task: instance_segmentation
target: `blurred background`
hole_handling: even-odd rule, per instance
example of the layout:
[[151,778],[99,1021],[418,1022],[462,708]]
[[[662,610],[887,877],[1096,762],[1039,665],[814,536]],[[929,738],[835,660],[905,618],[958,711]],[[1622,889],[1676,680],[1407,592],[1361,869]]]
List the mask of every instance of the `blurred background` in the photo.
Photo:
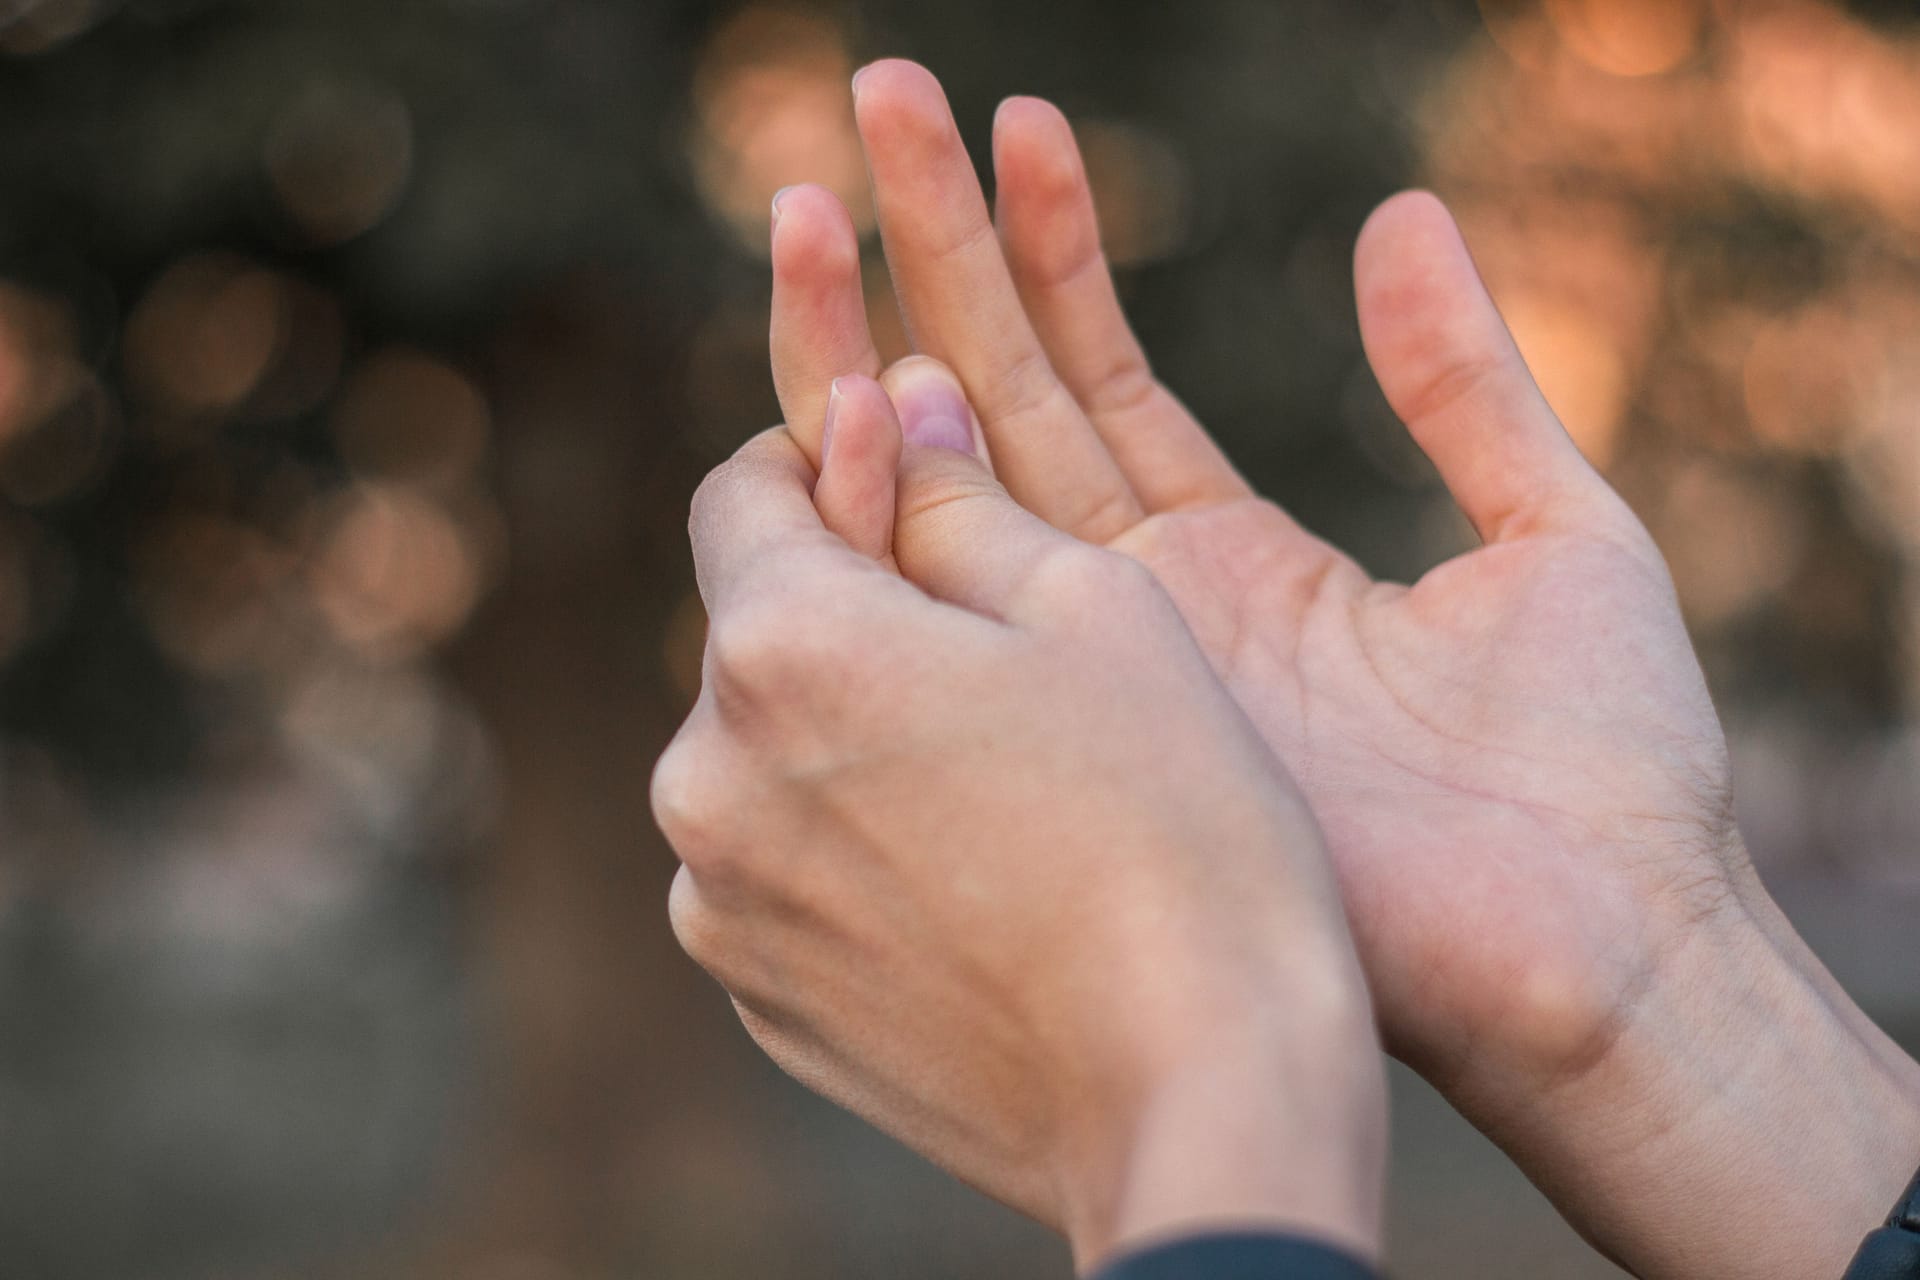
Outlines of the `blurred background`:
[[[1014,91],[1052,95],[1077,119],[1125,296],[1159,368],[1262,487],[1380,573],[1408,577],[1469,544],[1464,524],[1388,412],[1361,359],[1347,277],[1353,234],[1378,198],[1418,181],[1449,197],[1548,395],[1666,547],[1733,738],[1742,821],[1765,875],[1835,970],[1910,1048],[1920,1033],[1920,281],[1920,31],[1911,5],[1713,0],[1127,0],[716,4],[669,0],[0,0],[0,1273],[43,1280],[352,1277],[581,1280],[1067,1275],[1058,1245],[780,1078],[664,927],[671,859],[646,813],[647,770],[694,694],[702,626],[683,537],[686,500],[701,474],[777,414],[765,365],[767,200],[783,183],[827,181],[869,234],[869,294],[890,352],[902,351],[850,119],[848,74],[870,56],[910,54],[942,74],[978,156],[996,100]],[[1403,1072],[1397,1086],[1393,1240],[1409,1277],[1611,1276],[1480,1139]]]

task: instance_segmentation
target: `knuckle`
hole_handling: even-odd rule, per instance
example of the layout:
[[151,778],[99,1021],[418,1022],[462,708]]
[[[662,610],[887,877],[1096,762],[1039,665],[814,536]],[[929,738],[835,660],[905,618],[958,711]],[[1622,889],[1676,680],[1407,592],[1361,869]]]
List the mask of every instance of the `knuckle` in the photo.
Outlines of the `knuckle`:
[[927,254],[931,262],[944,264],[962,260],[985,251],[995,239],[995,227],[983,216],[954,231],[929,239],[927,246]]
[[1528,375],[1517,354],[1506,352],[1451,351],[1441,356],[1423,374],[1408,397],[1403,416],[1411,424],[1431,421],[1460,407],[1483,400],[1493,388]]
[[1105,628],[1118,614],[1137,615],[1156,606],[1162,594],[1156,579],[1143,564],[1129,556],[1084,544],[1074,544],[1051,555],[1037,567],[1030,587],[1036,599],[1045,601],[1057,618],[1066,623],[1084,622]]
[[1091,547],[1073,549],[1072,553],[1063,558],[1061,587],[1070,595],[1082,599],[1138,601],[1150,597],[1156,589],[1154,578],[1144,565],[1127,555]]
[[753,486],[764,482],[768,475],[776,472],[790,461],[794,446],[784,425],[765,428],[740,446],[733,455],[709,471],[696,488],[689,503],[689,530],[694,531],[724,520],[729,509],[751,496]]
[[1136,350],[1124,354],[1096,377],[1088,401],[1091,412],[1104,417],[1125,417],[1139,412],[1159,396],[1162,388],[1144,357]]
[[737,457],[715,467],[705,475],[695,489],[689,504],[689,529],[696,529],[703,524],[725,491],[733,484],[739,462]]
[[1078,412],[1078,406],[1059,379],[1043,348],[1036,343],[1009,356],[992,377],[989,416],[997,420],[1018,422],[1035,417],[1046,419]]
[[733,695],[755,702],[780,702],[791,696],[803,677],[799,652],[803,628],[773,595],[761,595],[715,619],[709,633],[709,656],[715,679]]
[[856,648],[841,610],[832,602],[797,585],[772,583],[746,593],[748,598],[713,620],[709,635],[709,664],[717,685],[729,702],[749,704],[764,710],[793,707],[836,687]]
[[718,822],[729,810],[715,793],[709,763],[683,732],[664,751],[654,766],[649,785],[650,804],[657,825],[683,862],[698,862],[721,844]]
[[673,879],[668,898],[669,923],[677,942],[688,956],[717,977],[728,953],[725,932],[720,920],[700,890],[698,883],[685,867]]

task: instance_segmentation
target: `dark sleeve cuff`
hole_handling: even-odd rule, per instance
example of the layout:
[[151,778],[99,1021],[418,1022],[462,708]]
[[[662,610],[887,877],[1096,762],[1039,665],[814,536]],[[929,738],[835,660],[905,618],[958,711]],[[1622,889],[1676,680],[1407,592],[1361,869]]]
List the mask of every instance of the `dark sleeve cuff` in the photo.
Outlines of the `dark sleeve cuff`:
[[1380,1280],[1375,1269],[1328,1245],[1297,1237],[1269,1234],[1241,1233],[1206,1235],[1169,1243],[1126,1256],[1101,1269],[1091,1280]]

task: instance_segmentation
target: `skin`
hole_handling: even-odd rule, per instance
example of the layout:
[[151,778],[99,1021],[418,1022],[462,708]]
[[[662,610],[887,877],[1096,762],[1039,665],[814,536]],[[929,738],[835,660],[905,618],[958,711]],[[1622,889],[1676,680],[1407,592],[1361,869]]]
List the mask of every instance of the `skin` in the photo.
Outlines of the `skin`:
[[[950,365],[972,406],[995,472],[1018,502],[1067,535],[1141,563],[1175,603],[1214,671],[1299,784],[1325,832],[1389,1048],[1421,1071],[1512,1155],[1591,1241],[1641,1276],[1803,1276],[1834,1271],[1903,1185],[1920,1144],[1920,1070],[1860,1014],[1785,923],[1754,875],[1732,821],[1725,742],[1682,624],[1664,561],[1639,522],[1575,449],[1533,384],[1448,214],[1430,195],[1403,194],[1377,212],[1359,238],[1355,269],[1362,337],[1382,389],[1485,542],[1410,586],[1378,582],[1249,488],[1186,410],[1154,378],[1117,305],[1080,159],[1065,118],[1038,99],[1009,99],[995,121],[998,216],[990,215],[936,81],[914,64],[889,60],[855,78],[856,109],[892,276],[915,349]],[[817,466],[826,389],[838,375],[879,370],[861,308],[853,227],[830,193],[808,186],[782,193],[773,230],[775,380],[799,450]]]
[[[784,429],[765,433],[709,478],[694,503],[691,536],[711,623],[702,696],[653,775],[654,812],[684,863],[672,889],[671,918],[684,947],[729,990],[750,1033],[785,1070],[986,1190],[1065,1232],[1085,1268],[1144,1240],[1214,1224],[1255,1224],[1311,1233],[1370,1257],[1378,1250],[1385,1125],[1381,1059],[1365,988],[1318,832],[1295,787],[1210,669],[1166,593],[1132,560],[1070,539],[1015,505],[972,452],[971,435],[946,433],[908,382],[931,371],[913,364],[893,376],[894,398],[870,379],[842,376],[823,411],[833,431],[820,477]],[[910,407],[904,448],[892,401]]]

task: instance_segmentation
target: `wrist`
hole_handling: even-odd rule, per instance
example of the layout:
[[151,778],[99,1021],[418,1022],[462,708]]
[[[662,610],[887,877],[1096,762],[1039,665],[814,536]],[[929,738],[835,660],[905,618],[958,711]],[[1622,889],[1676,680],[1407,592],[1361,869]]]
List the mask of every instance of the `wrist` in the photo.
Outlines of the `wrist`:
[[1619,1015],[1605,1051],[1576,1073],[1544,1084],[1489,1074],[1457,1090],[1456,1103],[1500,1142],[1589,1239],[1637,1274],[1651,1278],[1726,1274],[1797,1279],[1842,1271],[1860,1237],[1879,1223],[1920,1160],[1920,1068],[1856,1007],[1794,932],[1742,861],[1741,880],[1727,909],[1677,929],[1647,985]]
[[1188,1234],[1227,1229],[1277,1230],[1323,1240],[1369,1261],[1379,1258],[1387,1133],[1383,1059],[1362,1001],[1362,1016],[1348,1024],[1314,1033],[1295,1026],[1283,1040],[1247,1024],[1189,1042],[1188,1051],[1156,1076],[1070,1157],[1061,1183],[1064,1225],[1079,1270],[1089,1273],[1118,1254]]

